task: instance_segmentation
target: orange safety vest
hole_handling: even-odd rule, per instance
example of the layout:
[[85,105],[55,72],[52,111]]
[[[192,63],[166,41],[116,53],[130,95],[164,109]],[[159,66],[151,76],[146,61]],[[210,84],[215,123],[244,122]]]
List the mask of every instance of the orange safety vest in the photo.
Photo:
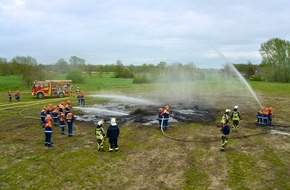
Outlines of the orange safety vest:
[[63,104],[59,104],[59,108],[63,110],[64,109],[64,105]]
[[72,116],[73,116],[71,112],[69,114],[68,112],[66,119],[70,120],[71,118],[72,120]]
[[65,117],[66,116],[62,113],[61,112],[59,119],[60,121],[64,121]]
[[45,128],[48,127],[52,127],[51,119],[52,121],[52,119],[50,115],[46,115],[45,119],[46,123],[45,124]]
[[58,113],[58,110],[56,108],[51,112],[54,113]]

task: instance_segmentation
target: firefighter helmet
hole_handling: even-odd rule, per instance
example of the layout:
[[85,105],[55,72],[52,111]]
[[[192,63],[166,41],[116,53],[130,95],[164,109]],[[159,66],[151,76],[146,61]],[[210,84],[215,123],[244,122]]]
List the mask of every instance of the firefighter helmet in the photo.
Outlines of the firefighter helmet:
[[111,118],[111,123],[110,121],[111,125],[117,125],[116,120],[116,118]]
[[100,120],[100,122],[99,120],[97,124],[100,126],[105,122],[102,120]]

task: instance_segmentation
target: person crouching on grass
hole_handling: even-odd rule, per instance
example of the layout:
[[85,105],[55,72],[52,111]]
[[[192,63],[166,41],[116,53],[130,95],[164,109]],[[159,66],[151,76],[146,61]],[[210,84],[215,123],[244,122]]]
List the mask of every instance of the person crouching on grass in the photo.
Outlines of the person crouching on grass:
[[225,120],[225,124],[224,122],[221,129],[221,138],[222,140],[221,149],[219,150],[224,151],[226,146],[228,142],[228,136],[230,133],[230,131],[229,120]]

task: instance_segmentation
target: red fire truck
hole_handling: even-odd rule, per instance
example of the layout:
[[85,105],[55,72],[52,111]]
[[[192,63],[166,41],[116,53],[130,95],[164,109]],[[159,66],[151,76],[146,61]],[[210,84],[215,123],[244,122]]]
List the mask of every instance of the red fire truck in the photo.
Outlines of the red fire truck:
[[45,80],[43,81],[34,81],[32,87],[32,95],[39,97],[37,98],[42,98],[45,96],[51,96],[60,97],[69,96],[70,94],[70,90],[72,82],[72,80]]

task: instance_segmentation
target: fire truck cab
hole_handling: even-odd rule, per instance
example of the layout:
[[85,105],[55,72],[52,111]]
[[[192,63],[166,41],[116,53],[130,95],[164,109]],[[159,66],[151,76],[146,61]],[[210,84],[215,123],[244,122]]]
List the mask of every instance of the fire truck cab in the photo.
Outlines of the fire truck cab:
[[45,80],[43,81],[34,81],[32,87],[32,94],[33,96],[37,96],[39,98],[43,98],[44,96],[59,97],[69,96],[70,94],[70,90],[72,82],[72,80]]

